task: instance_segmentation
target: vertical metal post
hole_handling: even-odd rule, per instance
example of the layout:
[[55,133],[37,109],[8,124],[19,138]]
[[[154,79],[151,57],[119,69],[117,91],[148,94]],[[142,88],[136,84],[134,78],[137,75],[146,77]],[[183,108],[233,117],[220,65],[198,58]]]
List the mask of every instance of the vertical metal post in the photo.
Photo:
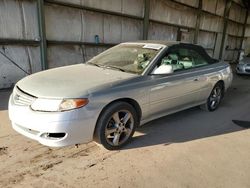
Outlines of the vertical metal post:
[[38,19],[38,23],[40,39],[40,52],[41,60],[42,70],[44,70],[48,69],[47,56],[47,46],[46,33],[45,24],[44,7],[44,0],[37,0],[37,5]]
[[143,39],[146,40],[148,39],[149,21],[149,17],[150,5],[150,0],[144,0],[144,13],[143,28]]
[[195,29],[194,42],[194,44],[197,44],[198,42],[199,33],[200,25],[200,21],[202,10],[202,0],[199,0],[198,8],[197,13],[197,17]]
[[229,14],[232,3],[232,0],[227,0],[226,3],[225,9],[224,12],[224,24],[222,36],[222,40],[220,49],[220,53],[219,58],[222,59],[222,57],[225,45],[226,33],[227,33],[228,21]]
[[178,27],[177,32],[177,39],[175,40],[180,41],[181,41],[182,33],[181,29],[182,28]]
[[[247,25],[247,21],[249,13],[249,10],[247,9],[245,18],[244,23],[244,29],[243,27],[241,42],[240,47],[241,51],[243,48],[243,44],[245,36],[245,33]],[[239,54],[238,59],[240,55],[241,54]]]

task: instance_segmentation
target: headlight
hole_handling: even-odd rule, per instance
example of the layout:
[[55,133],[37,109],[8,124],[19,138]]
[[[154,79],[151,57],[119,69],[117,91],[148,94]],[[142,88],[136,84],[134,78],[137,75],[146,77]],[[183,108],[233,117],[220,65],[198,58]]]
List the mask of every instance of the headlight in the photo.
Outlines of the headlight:
[[38,98],[32,103],[31,108],[36,111],[53,112],[67,111],[70,110],[82,107],[88,104],[88,99],[40,99]]

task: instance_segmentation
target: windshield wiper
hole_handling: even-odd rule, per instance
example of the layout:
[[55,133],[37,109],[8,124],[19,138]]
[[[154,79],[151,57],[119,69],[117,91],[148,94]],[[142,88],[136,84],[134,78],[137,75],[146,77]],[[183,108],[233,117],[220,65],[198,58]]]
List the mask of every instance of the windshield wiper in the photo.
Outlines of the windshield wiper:
[[101,65],[90,62],[87,62],[87,64],[92,65],[99,67],[104,67],[102,66]]
[[127,72],[123,69],[115,66],[103,66],[104,68],[108,68],[115,69],[119,70],[123,72]]
[[104,68],[111,69],[115,69],[119,70],[123,72],[127,72],[123,69],[115,66],[109,66],[108,64],[108,66],[96,64],[97,63],[87,62],[87,64],[99,67]]

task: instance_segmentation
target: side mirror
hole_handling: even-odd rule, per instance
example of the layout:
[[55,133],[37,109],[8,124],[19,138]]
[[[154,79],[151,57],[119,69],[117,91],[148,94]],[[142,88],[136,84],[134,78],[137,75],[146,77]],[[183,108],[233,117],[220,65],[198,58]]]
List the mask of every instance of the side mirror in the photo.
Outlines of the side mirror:
[[173,69],[174,68],[170,65],[165,65],[166,64],[159,66],[159,67],[154,70],[153,70],[152,74],[170,74],[174,72]]

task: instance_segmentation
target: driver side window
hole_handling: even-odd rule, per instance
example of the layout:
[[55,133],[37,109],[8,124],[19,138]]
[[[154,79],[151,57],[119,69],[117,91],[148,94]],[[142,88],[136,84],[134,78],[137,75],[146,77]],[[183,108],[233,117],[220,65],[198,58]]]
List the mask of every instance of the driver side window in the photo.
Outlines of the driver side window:
[[155,67],[153,71],[153,74],[155,74],[156,69],[161,69],[165,68],[165,70],[170,70],[172,71],[165,74],[168,74],[181,70],[185,69],[183,65],[179,63],[180,59],[180,57],[178,53],[178,49],[174,50],[172,50],[163,57],[158,63]]
[[[168,53],[158,62],[154,69],[152,73],[155,74],[171,74],[171,73],[184,70],[196,68],[202,66],[208,65],[208,62],[195,50],[190,48],[180,47],[174,47],[176,48],[169,49]],[[160,73],[159,73],[156,71],[157,69],[161,70]],[[166,71],[166,73],[163,72]]]

